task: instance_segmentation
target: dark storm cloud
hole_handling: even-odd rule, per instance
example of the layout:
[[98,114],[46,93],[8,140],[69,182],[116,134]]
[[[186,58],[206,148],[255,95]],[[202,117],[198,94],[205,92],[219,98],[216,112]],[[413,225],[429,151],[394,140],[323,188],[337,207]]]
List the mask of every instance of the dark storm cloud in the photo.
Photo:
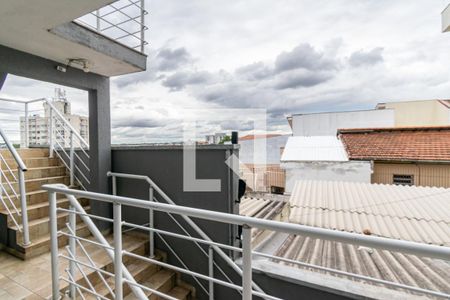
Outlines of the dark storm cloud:
[[275,71],[279,73],[290,70],[299,69],[305,69],[314,71],[321,70],[328,70],[337,69],[338,66],[337,61],[326,57],[325,54],[318,51],[314,49],[311,45],[307,44],[300,44],[291,51],[287,52],[283,52],[276,57],[275,64]]
[[149,56],[146,71],[122,76],[112,81],[120,88],[136,83],[157,81],[165,78],[164,72],[176,71],[180,68],[194,61],[190,53],[183,47],[174,49],[166,48],[160,49],[153,58]]
[[137,118],[133,119],[131,118],[127,118],[125,119],[121,119],[114,122],[113,121],[112,127],[115,128],[131,127],[136,128],[151,128],[160,127],[164,125],[164,122],[158,120],[147,118],[149,119]]
[[279,90],[288,89],[302,88],[307,87],[311,87],[325,82],[333,78],[333,74],[329,73],[321,72],[313,72],[301,71],[299,72],[290,72],[287,74],[283,74],[277,81],[274,87]]
[[260,80],[265,79],[271,76],[273,76],[274,72],[270,67],[266,65],[262,62],[257,62],[252,64],[241,67],[237,69],[236,69],[235,73],[240,76],[248,80]]
[[180,71],[169,76],[162,81],[162,85],[170,89],[170,91],[179,91],[183,89],[188,85],[192,85],[205,84],[212,81],[213,75],[206,71],[200,72],[196,72]]
[[380,47],[376,47],[369,51],[365,51],[361,50],[352,53],[349,59],[349,64],[354,67],[367,66],[374,65],[380,63],[384,61],[383,55],[382,54],[384,49]]
[[184,65],[189,63],[193,60],[189,52],[183,47],[175,49],[163,49],[155,56],[157,69],[159,71],[171,71],[175,70]]

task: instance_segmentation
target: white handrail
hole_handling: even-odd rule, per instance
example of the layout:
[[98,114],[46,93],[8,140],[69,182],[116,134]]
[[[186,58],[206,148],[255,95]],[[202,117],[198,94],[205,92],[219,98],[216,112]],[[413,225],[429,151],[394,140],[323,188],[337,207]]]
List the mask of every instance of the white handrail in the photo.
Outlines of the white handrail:
[[76,131],[70,123],[70,122],[66,120],[62,114],[56,108],[51,102],[49,99],[44,98],[44,100],[47,104],[59,118],[70,130],[79,140],[80,142],[84,144],[84,146],[89,147],[89,145],[87,141]]
[[[147,182],[158,194],[162,196],[167,203],[171,205],[177,205],[164,191],[151,180],[151,178],[145,175],[141,175],[121,173],[111,172],[107,172],[107,176],[112,178],[118,177],[132,179],[143,180]],[[211,246],[230,267],[241,276],[243,276],[243,271],[221,248],[216,245]],[[180,216],[204,239],[208,241],[212,242],[211,238],[191,219],[188,216],[182,215]],[[263,290],[257,285],[254,282],[253,285],[257,291],[263,292]],[[153,233],[150,236],[152,246],[154,245],[153,240]],[[113,186],[115,185],[115,181],[113,179]],[[185,228],[181,227],[183,230]],[[176,222],[176,219],[173,220]],[[153,199],[150,200],[153,201]],[[223,275],[226,276],[226,274]]]
[[296,224],[256,218],[237,215],[183,206],[152,202],[128,197],[116,196],[79,190],[70,189],[61,184],[46,184],[41,187],[50,192],[71,195],[78,197],[135,207],[149,209],[153,209],[157,211],[173,213],[213,221],[243,226],[246,225],[262,229],[287,233],[297,235],[303,235],[315,238],[322,239],[392,251],[433,258],[447,260],[450,258],[450,247],[432,245],[414,242],[360,234]]
[[[14,146],[11,143],[1,128],[0,129],[0,135],[3,139],[7,147],[17,164],[18,168],[18,183],[20,194],[21,213],[22,221],[23,245],[27,247],[30,243],[29,231],[27,206],[26,199],[26,195],[25,178],[24,174],[27,170],[27,168]],[[7,207],[6,203],[3,202],[3,196],[2,201],[8,212],[11,218],[12,218],[18,229],[20,232],[20,229],[14,217],[11,213]],[[12,187],[5,175],[5,177],[5,178],[14,194],[17,195],[17,193]],[[8,193],[5,192],[11,203],[13,203]],[[3,186],[2,184],[2,189],[5,190]],[[2,170],[2,174],[6,175],[3,172]],[[13,205],[14,209],[15,207],[14,203]]]
[[13,146],[9,140],[6,135],[0,127],[0,134],[4,141],[7,147],[17,164],[19,168],[23,171],[27,171],[27,168],[14,146]]
[[[92,235],[93,235],[100,244],[110,247],[109,243],[107,241],[97,227],[89,217],[85,216],[86,212],[78,201],[73,195],[67,194],[67,198],[69,201],[71,206],[77,211],[83,213],[79,216],[87,226]],[[142,300],[147,298],[141,288],[131,284],[129,285],[135,296]],[[57,231],[53,232],[56,228],[55,229],[57,220],[52,218],[53,212],[50,216],[51,226],[52,243],[54,238],[56,241],[56,253],[57,251]],[[54,197],[49,193],[50,210],[52,213],[54,210],[54,216],[56,216],[56,197]],[[135,282],[134,278],[129,272],[126,267],[122,264],[121,268],[124,276],[128,281]],[[105,250],[110,258],[115,262],[115,253],[111,249],[104,247]],[[66,186],[61,184],[57,184],[58,187],[69,190]],[[52,271],[55,273],[57,266],[52,265]],[[54,292],[53,297],[59,297]],[[52,253],[54,250],[55,245],[52,246]],[[52,290],[55,292],[55,289]]]
[[[255,218],[206,210],[160,203],[125,197],[69,189],[63,185],[44,185],[43,188],[49,192],[49,197],[56,207],[56,193],[61,193],[73,197],[81,197],[111,203],[118,208],[123,205],[192,217],[229,224],[239,225],[243,227],[243,242],[241,251],[244,272],[242,286],[237,285],[216,279],[210,275],[205,275],[156,261],[154,259],[132,254],[119,248],[115,243],[114,251],[119,251],[125,255],[131,256],[188,274],[231,288],[242,291],[243,299],[251,299],[252,295],[268,299],[280,299],[257,291],[251,291],[252,273],[252,255],[262,254],[251,250],[251,233],[252,227],[273,231],[322,239],[376,248],[409,254],[446,260],[450,260],[450,247],[428,245],[415,242],[405,241],[338,231],[302,225]],[[393,283],[389,286],[408,289],[412,291],[427,293],[431,295],[447,295],[442,293],[420,289],[400,284]],[[52,223],[52,228],[56,226],[56,213],[52,213],[51,219],[55,219]],[[113,221],[117,225],[121,220],[121,216],[117,219],[115,214]],[[212,247],[218,243],[206,241],[203,242]],[[57,269],[57,260],[52,257],[52,263]],[[221,244],[218,246],[227,248],[232,246]],[[165,234],[160,230],[146,228],[158,232]],[[56,283],[58,278],[56,273],[53,278]],[[145,289],[143,285],[135,284]],[[132,224],[124,223],[127,227]],[[128,282],[128,278],[121,281]],[[133,226],[140,228],[138,224]],[[344,275],[353,276],[349,273]],[[189,237],[185,239],[194,239]],[[269,257],[275,259],[278,257]]]

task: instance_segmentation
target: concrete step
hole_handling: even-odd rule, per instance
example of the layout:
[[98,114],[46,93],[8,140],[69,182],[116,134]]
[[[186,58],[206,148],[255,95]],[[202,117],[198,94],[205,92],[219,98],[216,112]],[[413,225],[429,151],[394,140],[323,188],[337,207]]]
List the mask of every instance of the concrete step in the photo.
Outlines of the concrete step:
[[[49,149],[41,148],[23,148],[21,149],[16,149],[18,154],[22,159],[27,158],[48,157],[49,155]],[[0,154],[6,159],[12,159],[13,157],[11,153],[8,149],[3,149],[5,150],[0,150]]]
[[[31,239],[31,244],[27,246],[23,246],[22,240],[18,240],[15,247],[6,247],[5,250],[15,256],[23,260],[27,260],[48,252],[50,251],[50,236],[49,234],[35,239]],[[77,226],[77,236],[86,237],[90,236],[90,233],[87,227],[84,223],[78,223]],[[64,235],[58,235],[58,244],[60,248],[68,244],[68,237]],[[61,231],[67,232],[66,228]]]
[[[27,192],[41,190],[42,185],[47,184],[62,183],[66,185],[69,185],[70,181],[69,176],[54,176],[50,177],[42,178],[30,179],[25,181],[25,187]],[[13,193],[10,186],[7,184],[3,182],[2,184],[5,190],[9,195],[13,195]],[[11,185],[14,190],[18,193],[19,193],[19,186],[17,182],[11,182]]]
[[[68,175],[65,166],[46,166],[48,167],[43,167],[29,168],[24,174],[26,180],[51,177]],[[18,172],[17,170],[13,170],[13,174],[7,170],[4,170],[7,179],[11,182],[15,182],[18,178]]]
[[[44,236],[50,236],[50,227],[49,216],[47,216],[37,219],[29,221],[29,233],[31,241],[38,239]],[[68,221],[68,212],[59,212],[57,219],[58,228],[63,228]],[[23,238],[23,232],[18,230],[17,226],[13,226],[9,228],[16,232],[16,241],[22,242]],[[90,210],[89,206],[84,208],[88,214]],[[77,223],[80,223],[80,218],[81,217],[77,216]],[[20,223],[19,225],[20,229],[22,226]]]
[[[29,222],[41,218],[48,217],[49,213],[49,201],[45,201],[37,204],[28,205],[27,209],[28,219]],[[57,206],[60,208],[69,208],[69,203],[68,199],[62,198],[57,200]],[[13,227],[14,223],[11,217],[7,214],[6,210],[0,211],[0,213],[6,214],[8,227]],[[89,203],[89,199],[78,199],[81,205],[85,206]],[[14,213],[14,217],[20,225],[22,221],[22,217],[15,214]],[[21,214],[22,213],[21,209],[19,204],[18,209]]]
[[[23,161],[27,168],[36,168],[40,167],[57,166],[61,166],[64,164],[58,159],[60,158],[36,157],[32,158],[22,158]],[[14,159],[6,159],[6,162],[11,169],[17,169],[17,165]],[[2,165],[2,169],[6,169],[3,167]]]
[[[44,202],[48,202],[48,195],[47,191],[43,190],[38,190],[34,191],[28,192],[26,194],[26,202],[28,206],[34,205],[37,204]],[[17,198],[12,194],[10,196],[12,201],[17,208],[20,209],[20,198],[21,197]],[[4,194],[4,198],[5,202],[11,210],[12,206],[8,199],[7,199],[5,195]],[[0,214],[6,214],[6,209],[2,206],[4,205],[0,205]],[[65,197],[65,195],[61,194],[57,194],[57,198],[59,199]]]

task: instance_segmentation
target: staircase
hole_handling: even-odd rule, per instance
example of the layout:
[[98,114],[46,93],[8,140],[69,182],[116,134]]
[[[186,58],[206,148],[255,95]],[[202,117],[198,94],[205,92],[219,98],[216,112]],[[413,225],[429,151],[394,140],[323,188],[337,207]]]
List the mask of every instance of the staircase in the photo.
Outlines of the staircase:
[[[41,189],[42,184],[57,183],[69,185],[69,172],[60,160],[56,158],[49,158],[49,149],[19,149],[18,152],[28,169],[25,174],[26,197],[30,238],[31,244],[23,245],[23,238],[21,228],[21,216],[13,213],[17,226],[4,206],[0,203],[0,246],[9,253],[33,264],[42,264],[42,269],[48,269],[50,262],[48,258],[50,250],[49,206],[47,192]],[[195,298],[195,288],[181,281],[178,273],[144,261],[124,256],[124,264],[138,283],[176,298],[186,300]],[[7,170],[5,165],[0,166],[5,172],[1,182],[6,192],[10,197],[20,213],[20,199],[15,197],[13,190],[18,191],[17,172],[13,167],[16,163],[8,150],[0,150],[6,162],[15,174],[15,177]],[[125,233],[123,237],[123,248],[140,255],[148,255],[148,236],[132,233]],[[96,245],[82,242],[97,267],[113,273],[114,269],[112,261],[103,249]],[[113,298],[109,290],[96,272],[86,267],[81,266],[88,279],[96,292],[108,298]],[[77,236],[93,239],[86,225],[77,217]],[[68,221],[68,214],[64,212],[58,212],[58,229],[65,231],[65,225]],[[51,295],[51,281],[46,280],[44,285],[34,293],[42,295]],[[77,270],[75,279],[77,283],[89,289],[89,284],[79,271]],[[57,206],[61,208],[69,208],[69,200],[58,194]],[[124,284],[124,293],[125,299],[136,299],[127,284]],[[68,244],[68,237],[61,234],[58,238],[59,247],[63,247]],[[78,199],[85,210],[89,214],[90,208],[88,199]],[[166,255],[158,250],[156,260],[166,261]],[[68,290],[68,284],[60,280],[62,294]],[[114,278],[105,278],[109,286],[114,290]],[[144,291],[149,299],[161,299],[157,295]],[[93,295],[81,290],[86,299],[97,299]],[[85,259],[82,251],[77,249],[77,258]],[[61,263],[66,269],[68,265],[67,260],[61,259]],[[113,236],[109,234],[105,237],[112,244]],[[5,201],[11,211],[15,211],[9,202]],[[60,248],[60,252],[68,256],[64,248]],[[7,178],[12,185],[10,186],[6,183]],[[62,275],[68,276],[65,272],[61,272]]]
[[[31,244],[26,246],[23,245],[23,241],[22,232],[18,229],[22,227],[21,222],[21,216],[14,214],[14,217],[19,225],[15,225],[11,217],[3,205],[0,208],[0,229],[2,233],[7,232],[7,234],[1,234],[2,238],[0,241],[6,251],[22,259],[28,259],[50,251],[48,196],[46,192],[41,189],[41,185],[49,183],[58,183],[69,184],[69,179],[67,170],[63,164],[56,158],[49,158],[49,153],[48,149],[35,148],[37,149],[19,149],[18,152],[28,169],[25,173],[27,210],[28,214],[29,229]],[[2,177],[2,183],[6,191],[13,201],[21,214],[20,203],[20,199],[16,198],[10,186],[5,183],[6,179]],[[17,170],[13,169],[16,163],[8,150],[1,150],[0,152],[15,173],[17,179]],[[2,166],[5,175],[11,183],[13,189],[17,192],[19,189],[18,184],[10,173]],[[67,221],[67,213],[59,213],[58,223],[62,228]],[[85,225],[79,224],[78,229],[79,236],[88,236],[89,233]],[[65,208],[69,207],[67,199],[61,198],[58,201],[58,206]],[[67,238],[61,235],[60,240],[60,246],[67,244]],[[88,201],[81,199],[80,201],[87,211],[89,211]],[[12,212],[12,206],[9,202],[5,201]]]
[[[195,292],[194,288],[181,280],[179,273],[161,267],[141,260],[124,256],[123,262],[138,283],[181,300],[187,300],[194,299]],[[149,256],[149,244],[146,236],[139,234],[128,234],[126,232],[123,236],[123,248],[130,252],[144,256]],[[104,251],[98,247],[86,244],[85,246],[95,262],[97,266],[109,272],[114,272],[113,263],[106,255]],[[97,273],[84,266],[83,270],[97,293],[107,298],[114,299],[106,286]],[[124,299],[137,299],[131,291],[128,285],[124,283]],[[89,285],[79,272],[76,277],[77,283],[89,289]],[[157,250],[155,259],[162,261],[166,261],[166,254]],[[147,291],[144,291],[149,299],[163,299],[158,296]],[[114,291],[114,278],[106,278],[106,281]],[[95,300],[95,296],[86,292],[82,291],[85,298]],[[60,289],[63,294],[68,288],[67,284]],[[106,237],[110,244],[112,244],[112,234]]]

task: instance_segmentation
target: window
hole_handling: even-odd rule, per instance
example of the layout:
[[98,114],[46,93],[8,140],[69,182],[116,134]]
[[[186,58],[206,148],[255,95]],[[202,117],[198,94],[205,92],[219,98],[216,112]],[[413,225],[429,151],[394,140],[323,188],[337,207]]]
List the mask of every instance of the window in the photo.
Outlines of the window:
[[413,185],[414,183],[414,176],[412,175],[402,175],[394,174],[393,177],[393,184],[400,185]]

